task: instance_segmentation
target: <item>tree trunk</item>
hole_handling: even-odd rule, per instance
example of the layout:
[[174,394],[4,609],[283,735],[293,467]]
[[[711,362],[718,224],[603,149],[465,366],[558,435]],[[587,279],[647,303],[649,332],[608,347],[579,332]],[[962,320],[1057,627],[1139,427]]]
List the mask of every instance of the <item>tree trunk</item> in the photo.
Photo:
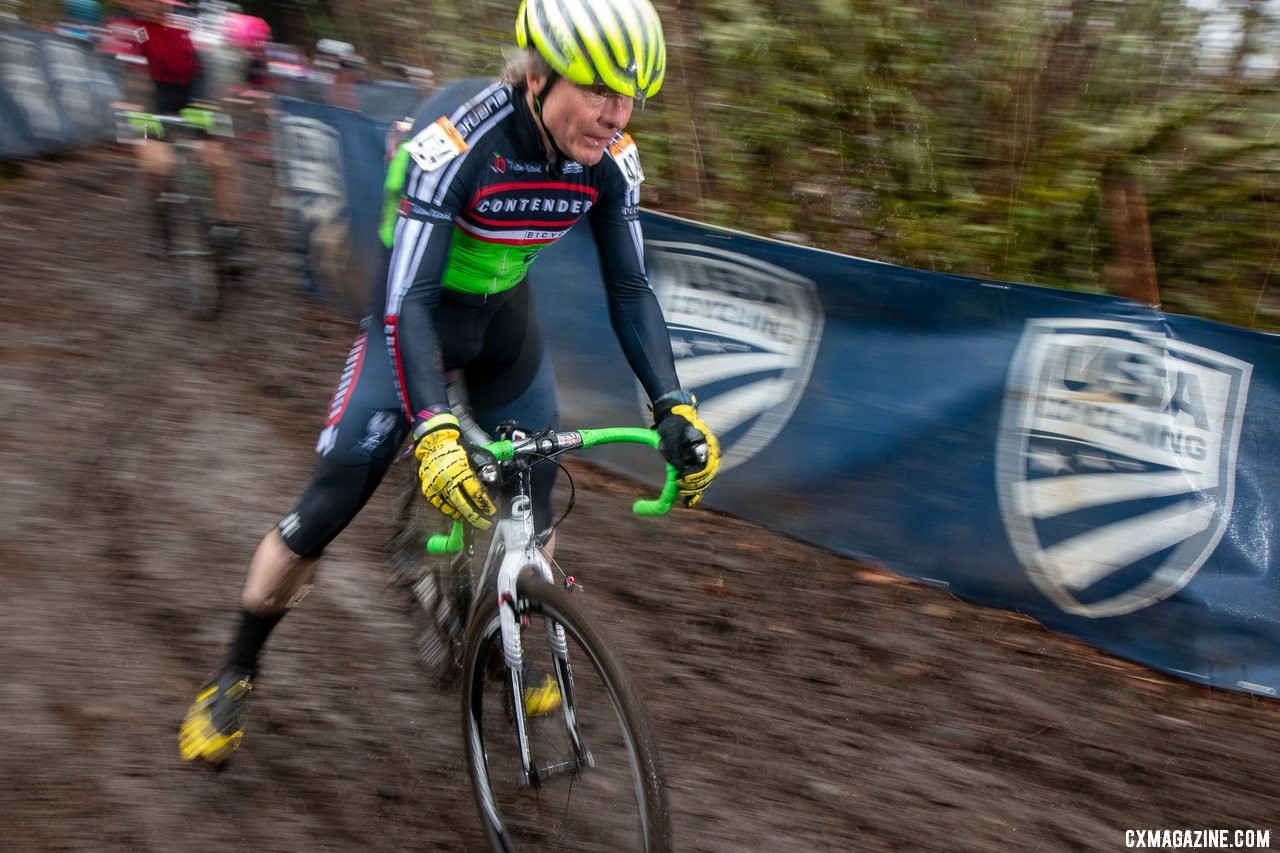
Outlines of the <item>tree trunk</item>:
[[677,149],[682,148],[686,151],[673,158],[674,173],[670,182],[674,204],[667,207],[690,216],[700,216],[704,199],[710,195],[708,184],[711,165],[703,161],[703,135],[707,129],[697,125],[697,104],[706,88],[706,75],[698,52],[690,48],[696,41],[696,35],[686,24],[695,19],[694,0],[674,0],[671,5],[674,13],[664,16],[664,26],[669,42],[687,49],[668,50],[668,66],[662,96],[678,98],[685,103],[683,109],[670,110],[672,116],[687,115],[691,120],[687,128],[670,127],[669,132],[687,141],[675,144]]
[[1111,257],[1104,269],[1104,276],[1116,294],[1145,303],[1159,309],[1160,301],[1145,194],[1139,181],[1130,175],[1110,174],[1104,178],[1103,203],[1111,241]]

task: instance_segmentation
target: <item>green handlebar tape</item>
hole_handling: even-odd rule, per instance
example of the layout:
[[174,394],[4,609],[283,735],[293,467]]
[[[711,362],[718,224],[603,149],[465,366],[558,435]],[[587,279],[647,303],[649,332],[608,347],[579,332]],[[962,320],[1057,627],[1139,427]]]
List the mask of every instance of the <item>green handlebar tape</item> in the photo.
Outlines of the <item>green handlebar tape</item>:
[[[587,429],[579,431],[583,439],[583,447],[592,447],[600,444],[619,443],[633,443],[646,444],[656,450],[659,445],[659,436],[656,431],[648,428],[623,427],[621,428]],[[653,517],[663,515],[670,511],[675,504],[678,492],[677,479],[678,473],[674,466],[667,464],[666,480],[659,496],[654,499],[639,499],[633,503],[633,512],[639,517]]]
[[583,429],[578,431],[583,440],[583,447],[587,448],[603,444],[620,443],[633,443],[646,444],[657,450],[659,443],[659,437],[656,431],[648,428],[630,427],[614,427],[616,428]]
[[196,107],[186,107],[181,110],[179,114],[183,121],[189,125],[205,131],[212,131],[216,124],[216,117],[213,111]]
[[461,550],[463,542],[463,523],[455,520],[452,525],[449,534],[434,534],[428,538],[427,547],[428,553],[435,555],[453,554]]
[[[198,107],[187,107],[179,110],[179,116],[185,125],[207,132],[213,132],[218,123],[218,112],[209,109]],[[161,118],[154,114],[135,111],[128,111],[125,118],[129,125],[145,133],[149,138],[160,139],[164,137],[164,123]]]
[[655,499],[638,499],[633,504],[633,513],[640,517],[653,517],[663,515],[670,511],[674,505],[678,494],[678,487],[676,482],[678,470],[668,462],[667,467],[667,478],[659,497]]
[[127,121],[129,125],[141,131],[150,138],[158,139],[163,137],[163,123],[149,114],[130,111],[127,115]]

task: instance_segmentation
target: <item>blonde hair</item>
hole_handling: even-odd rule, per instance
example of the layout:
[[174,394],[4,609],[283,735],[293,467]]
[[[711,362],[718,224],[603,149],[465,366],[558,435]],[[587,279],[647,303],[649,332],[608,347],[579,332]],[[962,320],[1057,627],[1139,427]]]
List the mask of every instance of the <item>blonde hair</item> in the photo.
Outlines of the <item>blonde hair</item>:
[[504,62],[500,77],[502,82],[517,87],[523,87],[526,83],[527,75],[531,74],[535,76],[549,76],[553,73],[553,69],[537,50],[530,47],[523,48],[510,48],[504,51]]

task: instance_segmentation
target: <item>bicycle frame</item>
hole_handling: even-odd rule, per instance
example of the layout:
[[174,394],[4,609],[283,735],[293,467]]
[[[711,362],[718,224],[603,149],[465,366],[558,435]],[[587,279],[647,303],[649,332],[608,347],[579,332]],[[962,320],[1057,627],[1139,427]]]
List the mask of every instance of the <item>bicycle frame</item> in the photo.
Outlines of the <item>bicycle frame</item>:
[[[537,543],[532,514],[532,501],[527,494],[517,494],[510,499],[508,510],[495,526],[488,554],[477,588],[482,591],[489,589],[490,579],[500,603],[499,616],[504,659],[510,680],[512,708],[519,737],[523,786],[538,782],[538,775],[533,768],[528,743],[527,726],[522,698],[524,689],[523,651],[515,603],[517,577],[530,570],[548,583],[555,582],[549,559]],[[548,640],[556,663],[555,674],[561,693],[567,728],[578,760],[590,763],[589,755],[585,755],[573,712],[574,704],[566,644],[562,626],[547,622]],[[528,478],[523,472],[520,479]]]

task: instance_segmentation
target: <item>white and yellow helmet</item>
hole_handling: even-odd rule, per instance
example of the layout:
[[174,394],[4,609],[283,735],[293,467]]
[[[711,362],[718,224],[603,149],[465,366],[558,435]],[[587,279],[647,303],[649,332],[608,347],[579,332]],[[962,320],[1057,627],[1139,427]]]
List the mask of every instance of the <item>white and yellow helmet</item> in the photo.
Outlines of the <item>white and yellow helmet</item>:
[[556,73],[574,83],[585,86],[601,84],[627,97],[645,98],[658,93],[665,75],[666,51],[660,20],[649,0],[522,0],[517,16],[516,33],[518,46],[535,48]]

